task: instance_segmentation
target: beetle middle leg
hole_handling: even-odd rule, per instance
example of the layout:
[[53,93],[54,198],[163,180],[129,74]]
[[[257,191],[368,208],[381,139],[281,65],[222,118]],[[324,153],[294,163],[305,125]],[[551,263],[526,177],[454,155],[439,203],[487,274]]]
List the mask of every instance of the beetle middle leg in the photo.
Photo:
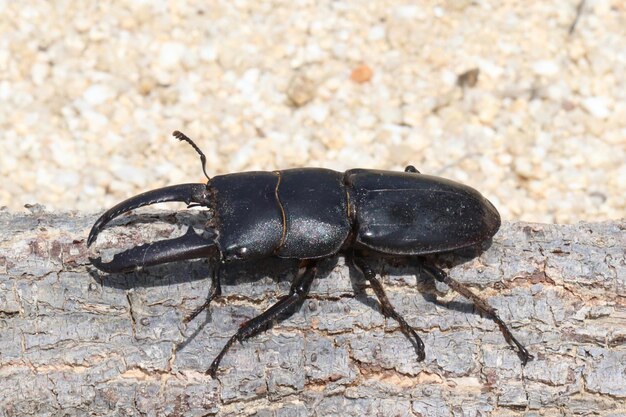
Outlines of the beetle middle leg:
[[516,346],[518,355],[524,366],[533,357],[527,350],[513,335],[509,328],[497,314],[496,309],[492,307],[484,300],[474,293],[467,287],[461,283],[453,279],[444,271],[434,266],[423,264],[422,269],[438,281],[445,283],[449,287],[471,301],[481,313],[493,320],[499,327],[506,341],[510,344]]
[[259,315],[249,320],[242,324],[236,334],[231,337],[214,360],[207,372],[208,375],[214,377],[222,359],[235,341],[243,341],[270,327],[272,322],[287,312],[293,313],[292,309],[303,302],[307,295],[311,284],[316,275],[317,269],[316,261],[305,261],[305,270],[295,278],[288,295],[282,297],[273,305]]
[[379,300],[382,312],[386,316],[394,319],[399,325],[402,332],[411,340],[415,347],[418,361],[423,361],[425,357],[425,350],[423,341],[415,331],[393,307],[390,302],[380,282],[376,277],[374,270],[361,259],[352,255],[350,258],[353,264],[364,276],[366,280],[370,282],[371,287]]

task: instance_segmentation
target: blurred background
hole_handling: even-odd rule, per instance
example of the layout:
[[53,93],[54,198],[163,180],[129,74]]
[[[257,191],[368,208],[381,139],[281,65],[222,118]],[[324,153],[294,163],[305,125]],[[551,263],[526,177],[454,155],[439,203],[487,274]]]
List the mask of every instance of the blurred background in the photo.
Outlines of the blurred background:
[[41,203],[51,210],[99,211],[142,191],[175,183],[205,181],[194,149],[170,137],[176,128],[194,139],[207,155],[209,175],[248,170],[269,170],[314,165],[341,170],[357,167],[399,170],[411,163],[423,173],[447,177],[476,187],[498,207],[504,219],[562,223],[605,220],[626,217],[626,3],[622,0],[565,0],[549,2],[443,0],[414,2],[400,1],[23,1],[0,1],[0,205],[20,212],[25,204]]

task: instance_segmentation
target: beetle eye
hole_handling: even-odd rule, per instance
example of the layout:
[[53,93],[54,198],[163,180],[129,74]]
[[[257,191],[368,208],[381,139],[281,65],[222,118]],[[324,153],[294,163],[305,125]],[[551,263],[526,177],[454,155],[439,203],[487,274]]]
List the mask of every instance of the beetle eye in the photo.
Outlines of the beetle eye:
[[245,259],[248,252],[248,248],[246,247],[231,247],[226,249],[228,254],[227,257],[230,260],[240,260]]

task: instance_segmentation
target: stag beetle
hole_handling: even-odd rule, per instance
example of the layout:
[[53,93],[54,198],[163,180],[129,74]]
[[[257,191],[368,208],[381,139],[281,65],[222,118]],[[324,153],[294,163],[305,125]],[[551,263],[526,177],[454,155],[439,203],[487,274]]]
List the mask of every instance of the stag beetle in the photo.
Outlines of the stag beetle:
[[[205,303],[196,309],[183,320],[187,323],[209,306],[210,302],[221,294],[219,267],[223,263],[271,257],[298,259],[301,263],[301,271],[293,281],[290,292],[260,315],[242,324],[213,361],[207,373],[214,376],[223,357],[234,342],[247,339],[267,328],[280,316],[293,313],[295,307],[302,303],[316,274],[318,260],[342,253],[346,254],[346,258],[369,282],[380,303],[382,313],[398,322],[401,330],[414,344],[418,361],[425,359],[424,345],[420,337],[390,303],[376,273],[365,261],[365,253],[372,253],[382,256],[420,257],[479,245],[491,239],[500,227],[500,217],[496,208],[475,189],[443,178],[420,174],[412,165],[402,172],[362,169],[352,169],[343,173],[321,168],[300,168],[268,172],[258,171],[222,175],[211,178],[206,174],[206,157],[194,142],[180,131],[172,134],[178,139],[189,143],[200,156],[203,171],[208,180],[207,184],[195,183],[176,185],[149,191],[126,200],[106,211],[93,225],[88,238],[88,247],[95,241],[100,231],[114,218],[135,208],[156,203],[176,201],[209,209],[213,213],[206,231],[200,235],[190,226],[184,236],[134,247],[115,255],[110,262],[103,262],[100,257],[90,259],[93,265],[105,272],[124,272],[168,262],[207,257],[215,262],[211,292]],[[533,357],[516,339],[494,309],[465,286],[449,277],[442,269],[421,259],[421,270],[471,300],[479,311],[496,322],[508,343],[515,346],[523,365]]]

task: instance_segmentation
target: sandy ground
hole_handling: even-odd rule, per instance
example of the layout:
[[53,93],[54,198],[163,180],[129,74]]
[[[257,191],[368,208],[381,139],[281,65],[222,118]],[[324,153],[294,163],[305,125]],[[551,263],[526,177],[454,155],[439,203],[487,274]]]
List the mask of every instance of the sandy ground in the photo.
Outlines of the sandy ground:
[[52,209],[97,211],[144,190],[171,184],[204,180],[199,162],[192,149],[169,136],[177,128],[194,138],[207,155],[209,174],[315,165],[341,170],[360,167],[400,170],[410,162],[423,172],[462,181],[482,191],[499,209],[504,219],[549,222],[594,221],[626,217],[626,4],[621,0],[533,2],[507,1],[344,2],[286,1],[135,1],[99,2],[33,1],[0,1],[0,206],[21,211],[26,203],[41,203]]

